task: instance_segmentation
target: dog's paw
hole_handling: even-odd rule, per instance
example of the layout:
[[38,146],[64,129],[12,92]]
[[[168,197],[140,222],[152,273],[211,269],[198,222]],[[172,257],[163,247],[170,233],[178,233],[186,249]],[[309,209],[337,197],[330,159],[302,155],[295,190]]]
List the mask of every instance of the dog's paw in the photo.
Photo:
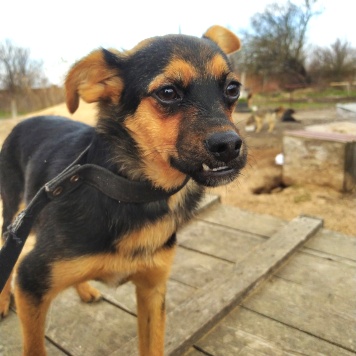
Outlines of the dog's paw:
[[8,315],[10,309],[11,297],[11,293],[4,293],[0,295],[0,320],[4,318]]
[[100,291],[93,287],[87,282],[84,282],[77,285],[76,284],[76,289],[79,296],[82,301],[86,303],[98,302],[102,299],[102,295],[101,295]]

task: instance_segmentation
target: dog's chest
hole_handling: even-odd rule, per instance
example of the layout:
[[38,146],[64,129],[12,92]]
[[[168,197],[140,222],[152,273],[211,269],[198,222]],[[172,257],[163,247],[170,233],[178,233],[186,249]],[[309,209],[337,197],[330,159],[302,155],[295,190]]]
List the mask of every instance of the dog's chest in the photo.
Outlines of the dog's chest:
[[120,239],[116,246],[118,253],[123,259],[127,259],[135,263],[147,263],[151,264],[156,253],[163,248],[164,248],[171,235],[175,233],[177,227],[177,223],[175,218],[172,214],[168,214],[154,223],[148,224],[138,230],[127,234],[124,238]]
[[190,218],[202,194],[201,190],[196,191],[196,184],[192,182],[168,200],[169,212],[155,221],[147,224],[119,239],[115,247],[117,252],[123,259],[127,259],[136,264],[146,263],[150,265],[154,264],[156,256],[161,251],[174,247],[175,243],[175,234],[179,226]]

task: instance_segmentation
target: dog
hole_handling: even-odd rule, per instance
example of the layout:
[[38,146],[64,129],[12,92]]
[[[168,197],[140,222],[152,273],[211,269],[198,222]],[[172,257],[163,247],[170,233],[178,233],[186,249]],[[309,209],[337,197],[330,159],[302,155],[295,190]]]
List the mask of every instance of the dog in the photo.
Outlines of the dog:
[[251,132],[255,131],[257,133],[261,132],[265,124],[268,124],[268,133],[272,133],[278,120],[282,122],[291,122],[300,123],[292,116],[296,111],[292,109],[284,109],[284,107],[280,106],[274,109],[266,110],[261,110],[256,106],[252,105],[253,94],[249,92],[247,99],[247,105],[252,113],[246,122],[245,127],[245,132]]
[[[23,355],[45,355],[44,334],[46,314],[52,300],[65,288],[74,286],[83,302],[100,300],[100,292],[88,284],[89,279],[117,285],[130,281],[136,285],[139,347],[140,355],[164,355],[165,301],[166,285],[176,248],[175,230],[192,216],[206,188],[227,184],[236,179],[246,163],[247,148],[231,118],[240,93],[240,84],[229,63],[228,54],[240,49],[240,40],[230,31],[217,25],[208,29],[202,38],[184,35],[169,35],[147,39],[128,51],[97,49],[72,66],[66,78],[65,85],[67,107],[72,114],[77,110],[81,99],[98,105],[98,118],[95,128],[66,118],[48,116],[31,118],[18,124],[4,142],[0,156],[0,176],[3,211],[2,240],[6,239],[6,228],[13,220],[22,201],[27,204],[43,185],[61,172],[90,144],[85,163],[95,164],[129,180],[148,183],[154,188],[170,191],[187,183],[169,198],[154,202],[142,203],[122,203],[103,194],[92,186],[83,185],[68,195],[49,203],[41,212],[33,229],[36,236],[35,246],[18,262],[14,290],[15,301],[23,333]],[[0,314],[5,317],[9,308],[11,277],[0,296]]]
[[281,121],[284,122],[296,123],[300,123],[300,121],[295,119],[292,115],[296,113],[294,109],[288,109],[286,110],[285,110],[281,118]]
[[271,110],[260,110],[255,107],[253,108],[251,116],[246,120],[245,130],[248,132],[254,131],[257,133],[261,132],[265,124],[267,124],[269,133],[273,132],[278,119],[282,116],[285,110],[282,106],[281,106]]

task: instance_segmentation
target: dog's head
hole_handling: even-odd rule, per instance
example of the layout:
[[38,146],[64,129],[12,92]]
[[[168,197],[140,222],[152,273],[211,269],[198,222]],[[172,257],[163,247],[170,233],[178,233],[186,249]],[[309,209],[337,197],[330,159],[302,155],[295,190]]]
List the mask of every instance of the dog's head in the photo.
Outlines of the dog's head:
[[275,113],[279,116],[280,116],[285,112],[285,108],[282,106],[278,106],[280,107],[275,108],[274,113]]
[[131,150],[137,150],[135,169],[130,169],[141,173],[155,185],[168,189],[181,184],[188,175],[201,185],[216,186],[232,182],[246,163],[246,148],[233,122],[232,114],[240,92],[240,83],[232,70],[226,55],[240,49],[240,41],[232,32],[219,26],[213,26],[200,38],[182,35],[170,35],[148,39],[140,43],[130,51],[120,52],[101,49],[93,52],[73,66],[66,79],[67,105],[72,114],[78,107],[80,97],[87,102],[99,102],[99,130],[113,130],[113,126],[128,133],[135,143]]

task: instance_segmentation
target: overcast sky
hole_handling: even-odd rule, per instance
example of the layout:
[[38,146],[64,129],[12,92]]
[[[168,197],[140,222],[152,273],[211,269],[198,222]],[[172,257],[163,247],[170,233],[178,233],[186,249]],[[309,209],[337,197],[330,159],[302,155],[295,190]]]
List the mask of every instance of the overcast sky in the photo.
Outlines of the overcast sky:
[[[10,39],[15,45],[31,49],[31,58],[43,60],[46,75],[53,84],[61,84],[70,65],[97,47],[129,49],[144,38],[171,33],[179,33],[201,36],[207,28],[214,24],[226,26],[238,34],[240,30],[249,26],[251,16],[258,12],[263,12],[267,4],[275,2],[286,3],[282,0],[187,0],[124,0],[62,0],[58,1],[48,0],[3,0],[0,6],[0,42]],[[318,6],[324,9],[322,14],[311,20],[308,35],[308,43],[327,47],[338,38],[349,41],[352,45],[356,46],[354,2],[349,0],[318,0]],[[297,4],[304,0],[292,0]]]

